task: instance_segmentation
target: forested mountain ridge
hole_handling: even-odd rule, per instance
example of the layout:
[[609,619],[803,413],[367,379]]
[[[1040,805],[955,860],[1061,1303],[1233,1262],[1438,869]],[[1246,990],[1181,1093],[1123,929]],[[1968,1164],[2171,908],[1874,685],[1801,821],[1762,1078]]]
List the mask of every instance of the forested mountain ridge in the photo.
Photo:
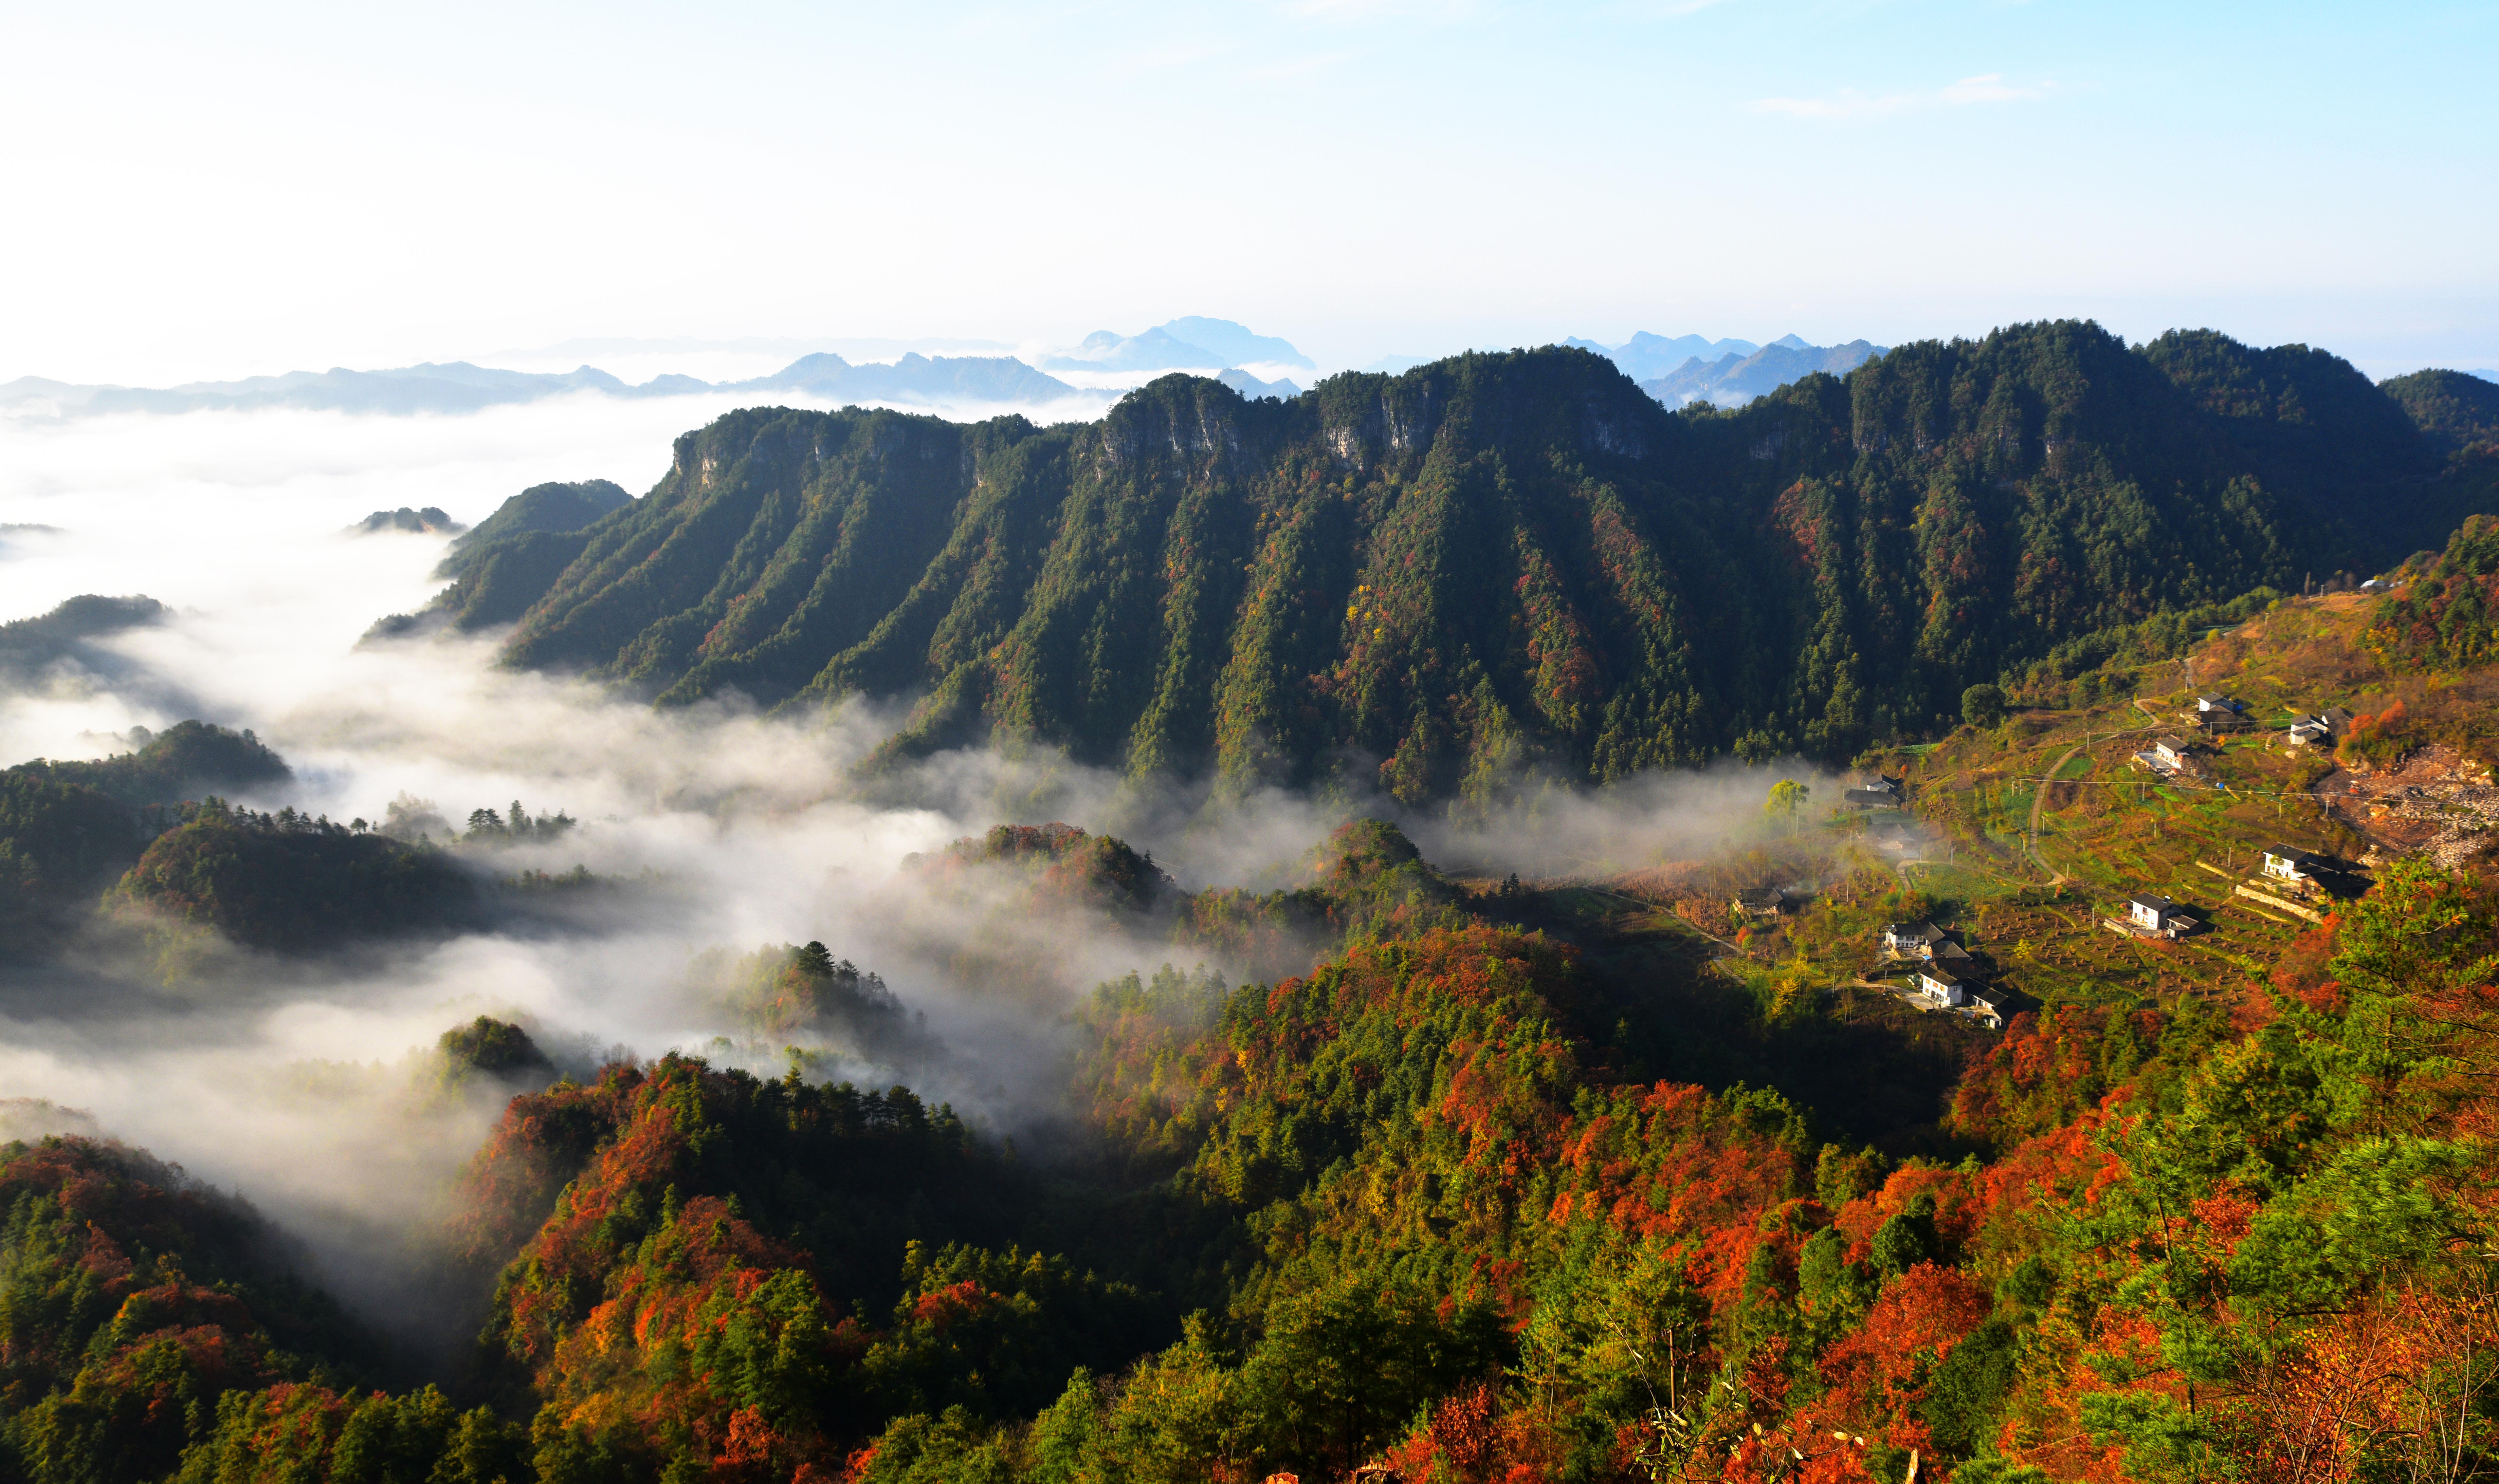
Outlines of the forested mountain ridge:
[[2261,352],[2202,331],[2133,349],[2094,325],[2061,321],[1899,348],[1845,377],[1810,376],[1734,412],[1667,412],[1602,358],[1566,349],[1458,357],[1395,376],[1342,374],[1289,403],[1249,403],[1210,380],[1172,375],[1131,394],[1098,423],[1042,428],[1015,416],[968,426],[886,411],[745,409],[679,438],[672,468],[648,497],[590,527],[586,546],[530,603],[504,652],[511,665],[579,667],[678,704],[736,690],[770,704],[814,704],[857,693],[925,696],[892,750],[904,755],[994,736],[1041,738],[1111,766],[1306,784],[1358,768],[1410,803],[1479,791],[1523,766],[1597,781],[1727,753],[1844,755],[1933,726],[1967,686],[2022,667],[2063,638],[2429,544],[2455,519],[2452,494],[2423,495],[2439,457],[2395,402],[2343,363],[2298,346]]

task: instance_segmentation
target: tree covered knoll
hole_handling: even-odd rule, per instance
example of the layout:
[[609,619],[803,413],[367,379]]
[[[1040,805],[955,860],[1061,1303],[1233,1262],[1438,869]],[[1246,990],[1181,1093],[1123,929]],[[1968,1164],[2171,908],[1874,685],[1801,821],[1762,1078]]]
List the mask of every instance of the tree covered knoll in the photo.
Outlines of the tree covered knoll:
[[30,955],[55,948],[76,928],[102,890],[136,862],[152,839],[184,820],[183,803],[205,790],[259,787],[286,781],[292,776],[281,759],[248,731],[237,732],[188,720],[154,735],[136,751],[101,760],[54,762],[40,759],[0,770],[0,950]]
[[1964,689],[2020,671],[2062,640],[2405,550],[2451,527],[2480,486],[2440,485],[2441,450],[2393,399],[2336,358],[2299,346],[2258,351],[2211,333],[2175,334],[2136,350],[2091,324],[2059,321],[1898,349],[1840,379],[1813,375],[1735,411],[1666,412],[1603,359],[1569,349],[1461,357],[1392,376],[1339,375],[1290,403],[1247,402],[1212,381],[1169,376],[1127,397],[1099,423],[1040,428],[1015,416],[968,426],[883,411],[740,410],[678,440],[672,469],[647,497],[587,528],[585,548],[533,595],[504,653],[512,665],[583,667],[678,704],[732,690],[792,706],[864,694],[924,696],[887,758],[988,739],[1040,738],[1110,765],[1301,785],[1357,774],[1411,804],[1481,792],[1523,768],[1599,782],[1728,753],[1840,755],[1953,718]]
[[618,886],[582,869],[491,877],[486,857],[509,845],[555,843],[577,823],[563,812],[475,809],[462,833],[424,801],[402,797],[378,830],[360,819],[343,825],[286,806],[265,813],[228,802],[218,790],[270,790],[294,779],[283,759],[252,734],[187,720],[147,738],[136,751],[98,760],[30,761],[0,771],[0,952],[12,965],[56,956],[79,934],[99,928],[98,913],[156,939],[160,970],[178,975],[198,966],[212,938],[269,952],[304,952],[483,923],[493,911],[562,920],[564,895],[582,896]]
[[266,950],[301,950],[462,924],[472,917],[479,898],[474,882],[444,854],[301,814],[289,807],[270,815],[236,808],[211,795],[179,825],[155,838],[109,895],[114,906],[146,916],[211,928],[235,943]]

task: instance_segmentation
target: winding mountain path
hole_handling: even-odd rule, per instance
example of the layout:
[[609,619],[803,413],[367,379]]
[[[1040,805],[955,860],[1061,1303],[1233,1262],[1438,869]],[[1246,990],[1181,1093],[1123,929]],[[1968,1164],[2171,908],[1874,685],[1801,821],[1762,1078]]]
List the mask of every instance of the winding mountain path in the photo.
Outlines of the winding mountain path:
[[2026,851],[2036,865],[2051,876],[2048,885],[2052,889],[2072,879],[2044,860],[2035,848],[2046,797],[2049,790],[2064,765],[2097,740],[2103,741],[2157,728],[2161,725],[2141,699],[2137,697],[2132,704],[2149,719],[2146,726],[2115,731],[2095,739],[2087,729],[2085,739],[2057,759],[2046,771],[2034,794],[2026,840]]

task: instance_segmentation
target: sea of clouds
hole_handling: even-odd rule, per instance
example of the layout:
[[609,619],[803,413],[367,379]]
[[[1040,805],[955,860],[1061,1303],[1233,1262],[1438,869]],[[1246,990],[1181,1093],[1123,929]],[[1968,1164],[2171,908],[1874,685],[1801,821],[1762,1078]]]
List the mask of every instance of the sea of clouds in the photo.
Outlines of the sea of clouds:
[[[726,397],[631,401],[580,396],[453,417],[369,417],[285,410],[0,422],[0,622],[34,616],[78,594],[145,595],[171,605],[172,620],[97,642],[113,664],[66,664],[0,699],[0,764],[123,752],[129,730],[196,718],[255,732],[294,767],[294,782],[239,803],[379,822],[402,795],[429,800],[453,822],[478,807],[563,810],[582,823],[554,844],[512,847],[495,869],[591,870],[642,883],[617,910],[557,928],[485,930],[329,960],[242,960],[204,984],[16,966],[0,974],[0,1103],[15,1133],[99,1128],[246,1196],[312,1242],[323,1274],[372,1310],[398,1307],[455,1176],[499,1112],[498,1099],[414,1097],[422,1051],[446,1029],[481,1014],[522,1020],[555,1054],[586,1070],[606,1055],[686,1048],[773,1071],[779,1048],[726,1045],[722,1008],[692,988],[697,954],[814,939],[884,979],[946,1048],[915,1066],[875,1065],[835,1045],[821,1065],[865,1082],[902,1080],[1004,1133],[1045,1131],[1056,1117],[1066,1010],[1095,983],[1189,955],[1153,928],[1018,913],[1005,890],[934,889],[903,861],[1002,822],[1114,827],[1185,885],[1284,882],[1332,825],[1385,799],[1265,794],[1217,813],[1187,781],[1135,783],[1046,756],[953,753],[873,802],[853,786],[851,768],[899,720],[899,703],[858,703],[808,720],[767,720],[734,703],[663,713],[577,679],[498,669],[495,635],[359,646],[375,617],[424,605],[446,536],[342,532],[373,509],[434,505],[472,524],[529,484],[601,477],[640,494],[665,472],[672,437],[730,407]],[[1757,816],[1768,774],[1736,768],[1639,780],[1599,795],[1545,792],[1489,824],[1407,822],[1432,858],[1491,874],[1562,875],[1636,867],[1715,847]]]

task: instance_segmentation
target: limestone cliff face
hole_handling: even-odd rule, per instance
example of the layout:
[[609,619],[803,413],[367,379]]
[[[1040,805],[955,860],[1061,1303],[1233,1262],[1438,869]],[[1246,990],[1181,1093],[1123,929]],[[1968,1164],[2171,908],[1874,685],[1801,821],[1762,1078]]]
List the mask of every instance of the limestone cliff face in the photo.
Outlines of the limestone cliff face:
[[602,519],[530,604],[504,650],[509,664],[582,668],[675,705],[736,691],[768,705],[813,705],[856,693],[919,697],[901,755],[1008,734],[1049,740],[1106,765],[1297,782],[1358,770],[1413,801],[1467,792],[1521,766],[1598,780],[1737,750],[1845,753],[1948,715],[1962,688],[2086,629],[2288,580],[2379,487],[2345,484],[2288,513],[2230,429],[2171,373],[2094,326],[2060,323],[1898,350],[1841,379],[1813,375],[1735,412],[1670,413],[1604,359],[1572,348],[1460,357],[1396,375],[1342,374],[1291,401],[1247,400],[1213,379],[1169,375],[1128,396],[1098,423],[1042,428],[1017,416],[968,426],[889,411],[742,409],[680,438],[671,471],[646,498]]

